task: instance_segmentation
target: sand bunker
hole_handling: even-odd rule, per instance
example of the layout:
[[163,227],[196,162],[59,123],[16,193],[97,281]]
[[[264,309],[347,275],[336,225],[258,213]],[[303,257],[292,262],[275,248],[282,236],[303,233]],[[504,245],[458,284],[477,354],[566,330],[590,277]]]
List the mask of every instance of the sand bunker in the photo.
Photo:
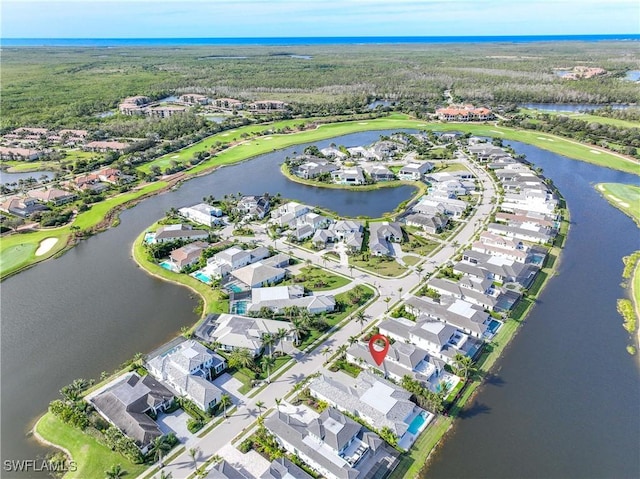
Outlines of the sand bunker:
[[597,154],[601,154],[601,152],[596,150],[590,149],[592,150],[588,150],[592,153]]
[[170,158],[173,159],[179,158],[179,155],[174,155]]
[[360,122],[358,124],[362,125],[366,125],[369,123],[365,122]]
[[608,197],[621,206],[627,208],[631,206],[626,202],[620,199],[613,195],[607,195]]
[[41,256],[45,254],[50,250],[51,250],[58,240],[58,238],[46,238],[40,242],[39,246],[35,253],[35,256]]
[[497,133],[503,135],[504,135],[504,132],[495,130],[489,130],[492,132]]

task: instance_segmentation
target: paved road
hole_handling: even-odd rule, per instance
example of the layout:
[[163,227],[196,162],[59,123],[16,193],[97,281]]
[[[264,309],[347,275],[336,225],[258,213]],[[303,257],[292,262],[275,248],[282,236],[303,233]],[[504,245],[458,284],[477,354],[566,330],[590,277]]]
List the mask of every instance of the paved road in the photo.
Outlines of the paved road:
[[[327,345],[335,351],[340,345],[347,344],[350,336],[360,334],[363,326],[351,320],[308,354],[300,353],[295,356],[296,364],[279,378],[275,380],[254,397],[238,404],[237,410],[227,419],[198,441],[189,445],[198,448],[201,452],[200,458],[208,458],[217,453],[235,437],[254,422],[260,412],[255,405],[257,401],[262,401],[268,408],[275,407],[275,399],[284,397],[294,385],[323,368],[325,359],[320,352]],[[470,165],[471,169],[482,183],[483,188],[477,208],[454,238],[424,263],[420,277],[414,267],[402,278],[384,278],[369,272],[353,269],[353,283],[358,284],[368,284],[377,290],[378,298],[364,310],[370,321],[377,321],[386,313],[388,306],[384,301],[384,297],[391,297],[390,307],[400,300],[398,290],[402,288],[403,298],[408,298],[410,291],[416,287],[427,273],[433,272],[437,266],[447,261],[454,256],[459,247],[468,243],[487,219],[495,207],[491,200],[496,193],[492,178],[483,170]],[[172,479],[185,479],[193,472],[193,461],[186,451],[163,468],[166,474],[171,473]],[[290,252],[303,260],[309,260],[320,268],[324,263],[318,254],[298,248],[279,239],[275,241],[269,238],[267,243],[281,251]],[[327,268],[347,276],[352,276],[349,267],[332,261],[327,263]],[[252,239],[261,240],[267,239],[265,234],[259,233]]]

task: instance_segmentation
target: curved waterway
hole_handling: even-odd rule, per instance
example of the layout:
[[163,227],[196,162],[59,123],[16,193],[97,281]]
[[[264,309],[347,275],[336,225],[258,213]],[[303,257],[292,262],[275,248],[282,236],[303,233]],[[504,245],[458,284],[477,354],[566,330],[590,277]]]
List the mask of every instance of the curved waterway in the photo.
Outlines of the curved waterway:
[[[193,312],[198,299],[187,289],[150,277],[134,263],[130,256],[131,245],[136,236],[170,209],[200,202],[205,195],[220,198],[226,194],[277,194],[332,210],[344,216],[366,215],[376,218],[411,197],[415,189],[409,186],[360,192],[312,187],[292,182],[282,175],[279,166],[287,156],[302,152],[306,145],[298,145],[218,170],[208,175],[190,180],[177,190],[153,197],[122,213],[120,225],[83,242],[58,259],[45,262],[4,281],[1,287],[1,410],[2,428],[0,441],[2,460],[31,459],[48,451],[24,436],[35,420],[58,395],[59,389],[77,378],[99,378],[101,371],[111,371],[138,352],[148,352],[178,334],[181,326],[192,325],[198,318]],[[314,143],[321,148],[334,142],[348,146],[368,144],[393,131],[378,131],[354,134]],[[3,471],[2,478],[12,476]],[[24,473],[16,477],[31,477]]]
[[640,247],[640,235],[633,221],[606,202],[592,187],[599,182],[640,183],[639,177],[576,161],[518,142],[507,142],[536,165],[543,168],[545,176],[552,179],[565,198],[571,213],[571,227],[556,276],[550,280],[525,324],[498,363],[498,369],[468,406],[422,476],[429,479],[442,478],[637,478],[640,470],[640,378],[637,359],[624,351],[630,337],[622,327],[622,320],[616,310],[616,300],[626,294],[620,286],[623,265],[621,258]]
[[[515,144],[517,150],[528,155],[560,188],[572,209],[573,224],[558,277],[551,281],[534,312],[500,363],[498,375],[478,396],[436,458],[427,475],[439,477],[622,477],[638,469],[638,368],[624,350],[627,340],[614,304],[623,293],[620,287],[621,258],[638,246],[636,225],[598,196],[591,183],[601,181],[638,183],[637,177],[573,161],[528,145]],[[2,460],[33,458],[48,451],[24,436],[37,416],[42,413],[61,387],[78,377],[97,378],[102,370],[111,371],[138,351],[147,352],[176,335],[182,325],[191,325],[197,318],[192,311],[197,302],[188,290],[148,276],[129,257],[133,239],[168,209],[198,202],[205,196],[242,192],[247,194],[278,193],[348,215],[379,216],[410,196],[411,187],[364,192],[322,189],[289,182],[279,173],[278,165],[284,157],[303,150],[304,144],[236,165],[190,181],[176,191],[154,197],[121,214],[121,225],[82,242],[59,259],[48,261],[4,281],[1,288]],[[370,143],[386,132],[366,132],[314,143],[321,148],[333,142],[349,146]],[[20,474],[12,477],[30,477],[36,474]]]

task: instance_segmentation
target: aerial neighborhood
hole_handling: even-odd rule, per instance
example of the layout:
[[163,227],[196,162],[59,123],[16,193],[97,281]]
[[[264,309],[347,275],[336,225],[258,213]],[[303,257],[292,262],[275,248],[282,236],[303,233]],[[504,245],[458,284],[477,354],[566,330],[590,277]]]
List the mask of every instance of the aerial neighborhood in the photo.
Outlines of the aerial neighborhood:
[[[192,453],[193,468],[207,478],[324,477],[334,479],[383,477],[394,470],[423,434],[444,418],[465,387],[472,385],[477,365],[505,325],[526,312],[560,227],[562,201],[548,181],[500,141],[454,132],[443,133],[398,131],[367,144],[308,145],[301,154],[281,158],[280,171],[288,180],[316,187],[361,190],[403,185],[412,189],[413,197],[378,218],[348,217],[277,194],[254,192],[206,196],[196,203],[173,205],[164,216],[142,232],[132,249],[135,261],[152,275],[187,286],[202,298],[197,310],[203,317],[193,328],[184,327],[181,336],[128,362],[123,372],[107,378],[84,396],[92,427],[106,438],[106,444],[135,462],[154,462],[175,471],[171,448],[180,459],[188,451],[202,451],[202,462]],[[165,173],[154,167],[145,176],[129,161],[112,162],[124,153],[135,153],[141,140],[76,130],[17,128],[0,139],[2,158],[32,162],[44,155],[80,155],[72,174],[6,185],[1,210],[10,215],[47,226],[62,225],[110,196],[124,194],[161,178],[180,178],[182,168],[194,167],[207,156],[195,155],[188,166],[171,163]],[[168,119],[186,114],[230,116],[288,111],[283,101],[247,101],[189,92],[162,100],[140,95],[123,99],[117,107],[120,115]],[[494,118],[491,110],[471,105],[449,105],[433,115],[443,121],[484,121]],[[369,341],[378,333],[389,341],[385,359],[380,363],[371,356]],[[51,412],[69,416],[76,406],[54,400]],[[264,398],[276,396],[276,407],[266,408]],[[251,405],[256,414],[237,415]],[[291,384],[278,379],[293,376]]]
[[[140,264],[161,277],[186,284],[207,297],[208,311],[196,327],[133,363],[127,371],[84,397],[105,422],[128,440],[141,456],[151,454],[168,434],[170,444],[194,445],[220,427],[239,431],[238,441],[218,449],[215,458],[204,462],[206,477],[321,477],[347,479],[390,473],[423,433],[442,416],[473,376],[476,362],[514,315],[519,316],[558,232],[560,200],[548,182],[508,149],[473,137],[397,133],[368,146],[309,147],[301,157],[283,159],[288,172],[301,179],[326,181],[357,189],[360,185],[398,179],[418,185],[417,195],[400,210],[379,219],[342,218],[314,206],[268,194],[208,196],[201,203],[173,208],[139,237]],[[230,414],[272,389],[279,391],[275,407],[263,413],[258,400],[259,420],[235,430],[232,425],[241,420]],[[367,343],[374,334],[384,335],[391,342],[383,363],[374,362]],[[285,386],[274,380],[290,368],[301,373],[295,385]],[[92,177],[98,182],[122,179],[118,171],[97,171]]]

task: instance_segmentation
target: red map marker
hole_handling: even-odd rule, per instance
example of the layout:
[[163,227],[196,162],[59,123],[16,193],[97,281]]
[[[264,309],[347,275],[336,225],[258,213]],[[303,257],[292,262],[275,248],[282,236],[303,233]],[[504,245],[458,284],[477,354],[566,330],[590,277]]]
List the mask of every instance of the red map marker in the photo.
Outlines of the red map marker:
[[[381,334],[375,334],[369,341],[369,347],[370,353],[378,366],[382,364],[388,352],[390,346],[390,342],[388,338]],[[377,340],[383,341],[385,344],[382,350],[377,350],[375,344]]]

